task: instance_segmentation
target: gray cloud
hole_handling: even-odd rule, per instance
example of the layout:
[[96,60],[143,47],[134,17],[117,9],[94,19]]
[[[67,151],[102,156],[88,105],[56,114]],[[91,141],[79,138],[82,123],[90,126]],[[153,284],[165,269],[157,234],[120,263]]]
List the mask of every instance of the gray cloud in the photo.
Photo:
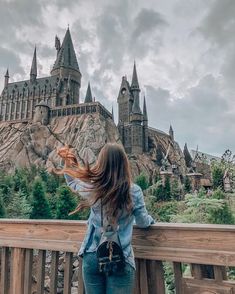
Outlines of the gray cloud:
[[5,74],[7,68],[9,68],[10,74],[10,75],[14,72],[16,72],[20,74],[24,74],[25,73],[23,68],[20,65],[20,59],[18,55],[10,50],[0,47],[0,64],[1,72]]
[[[3,77],[9,65],[11,77],[21,79],[25,78],[30,68],[35,42],[37,45],[39,73],[43,75],[48,75],[55,58],[54,39],[56,33],[62,39],[69,22],[82,76],[81,98],[85,95],[88,80],[91,81],[93,95],[99,100],[110,110],[112,103],[117,114],[117,107],[116,101],[122,76],[128,74],[129,80],[132,73],[133,60],[136,59],[139,79],[142,90],[142,95],[146,93],[150,124],[155,127],[167,131],[171,122],[175,130],[175,136],[182,146],[186,140],[193,149],[198,144],[203,152],[221,153],[228,148],[235,150],[233,126],[235,122],[235,102],[233,97],[235,81],[235,42],[233,36],[235,32],[234,16],[235,12],[235,3],[231,0],[178,0],[174,1],[158,0],[141,1],[123,0],[112,1],[100,0],[98,5],[96,0],[79,1],[75,0],[32,1],[28,0],[0,0],[0,36],[1,40],[0,55],[0,72]],[[4,85],[4,77],[0,81],[0,86]]]

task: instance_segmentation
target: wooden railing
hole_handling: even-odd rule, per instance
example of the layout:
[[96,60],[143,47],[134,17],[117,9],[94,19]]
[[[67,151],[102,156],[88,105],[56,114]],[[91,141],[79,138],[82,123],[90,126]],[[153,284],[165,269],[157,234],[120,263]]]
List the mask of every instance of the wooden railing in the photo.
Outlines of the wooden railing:
[[[228,267],[235,266],[235,226],[184,224],[170,224],[160,223],[147,229],[134,228],[133,243],[136,260],[136,271],[135,294],[165,294],[165,286],[163,262],[167,261],[171,263],[174,274],[175,290],[177,294],[215,293],[228,294],[235,293],[235,282],[228,280]],[[45,266],[46,252],[51,250],[50,279],[50,293],[57,293],[58,266],[59,252],[65,252],[64,278],[64,294],[71,294],[72,261],[73,253],[77,253],[83,239],[86,228],[85,222],[79,221],[36,220],[19,220],[1,219],[0,225],[1,271],[0,294],[32,294],[32,278],[34,253],[37,249],[36,288],[36,294],[44,293]],[[78,293],[84,293],[81,271],[79,271]],[[187,263],[190,267],[192,274],[184,276],[182,269]]]

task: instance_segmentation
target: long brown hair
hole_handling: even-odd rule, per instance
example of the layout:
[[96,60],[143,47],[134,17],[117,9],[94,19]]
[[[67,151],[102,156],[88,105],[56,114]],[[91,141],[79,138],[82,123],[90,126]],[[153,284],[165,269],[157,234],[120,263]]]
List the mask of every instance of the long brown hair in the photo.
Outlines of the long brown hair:
[[65,168],[60,171],[55,172],[60,174],[65,173],[71,176],[82,180],[91,184],[90,192],[91,192],[89,199],[81,201],[74,211],[69,214],[72,214],[84,208],[92,206],[100,199],[102,199],[102,203],[106,208],[106,212],[109,217],[116,219],[120,210],[124,209],[128,212],[130,212],[133,206],[130,193],[131,177],[129,162],[124,149],[120,144],[114,143],[108,143],[101,149],[96,162],[92,167],[87,162],[84,167],[79,165],[75,156],[73,153],[69,155],[69,160],[73,162],[73,168]]

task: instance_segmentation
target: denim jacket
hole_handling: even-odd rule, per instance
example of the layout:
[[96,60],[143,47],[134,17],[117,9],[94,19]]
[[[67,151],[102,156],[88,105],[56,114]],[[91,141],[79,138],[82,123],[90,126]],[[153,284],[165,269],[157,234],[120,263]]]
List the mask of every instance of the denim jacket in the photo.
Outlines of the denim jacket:
[[[145,206],[143,195],[141,188],[137,184],[132,184],[130,191],[132,197],[133,205],[132,213],[127,214],[123,211],[121,215],[118,219],[118,233],[122,247],[126,262],[130,264],[135,269],[135,264],[133,251],[131,243],[132,237],[133,228],[133,224],[135,224],[141,228],[146,228],[155,222],[153,219],[148,213]],[[94,252],[96,251],[100,241],[102,228],[101,227],[101,209],[100,202],[95,204],[91,207],[90,214],[88,221],[88,226],[86,234],[82,244],[79,251],[79,255],[82,256],[86,252]],[[82,198],[88,198],[90,193],[86,190],[90,185],[78,179],[65,174],[65,178],[68,186],[74,191],[78,192]]]

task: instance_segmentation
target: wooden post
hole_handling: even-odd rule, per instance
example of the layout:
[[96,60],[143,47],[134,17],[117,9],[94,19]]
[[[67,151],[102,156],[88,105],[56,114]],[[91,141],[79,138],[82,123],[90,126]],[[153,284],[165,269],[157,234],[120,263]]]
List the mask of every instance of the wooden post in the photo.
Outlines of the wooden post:
[[176,294],[181,294],[183,293],[182,276],[182,272],[181,263],[177,262],[173,262],[174,271],[175,285]]
[[24,269],[25,253],[25,249],[21,248],[12,248],[13,252],[11,262],[11,269],[10,288],[10,293],[13,294],[21,294],[25,292],[23,292],[24,280]]
[[44,250],[39,250],[38,255],[38,260],[37,277],[37,294],[42,294],[44,293],[44,289],[45,271],[45,263],[46,251]]
[[52,251],[51,267],[50,284],[50,293],[52,294],[56,294],[57,292],[58,273],[58,271],[59,251]]
[[33,257],[33,249],[26,249],[25,258],[25,267],[24,284],[24,294],[31,294],[32,282],[32,275]]
[[145,294],[148,293],[148,282],[147,275],[146,260],[144,259],[140,259],[140,277],[139,275],[140,283],[140,292],[141,294]]
[[73,253],[69,252],[66,252],[65,255],[65,260],[64,277],[64,294],[70,294],[71,292],[71,287],[72,269],[72,261]]
[[78,283],[78,294],[84,294],[85,292],[83,279],[82,274],[82,259],[83,258],[79,257],[79,268]]
[[156,294],[154,293],[161,294],[165,294],[165,290],[164,275],[163,265],[161,261],[147,260],[147,266],[148,286],[148,294]]
[[1,250],[1,280],[0,289],[0,293],[4,293],[7,294],[9,293],[9,281],[8,268],[9,258],[10,254],[9,249],[8,247],[3,247]]

